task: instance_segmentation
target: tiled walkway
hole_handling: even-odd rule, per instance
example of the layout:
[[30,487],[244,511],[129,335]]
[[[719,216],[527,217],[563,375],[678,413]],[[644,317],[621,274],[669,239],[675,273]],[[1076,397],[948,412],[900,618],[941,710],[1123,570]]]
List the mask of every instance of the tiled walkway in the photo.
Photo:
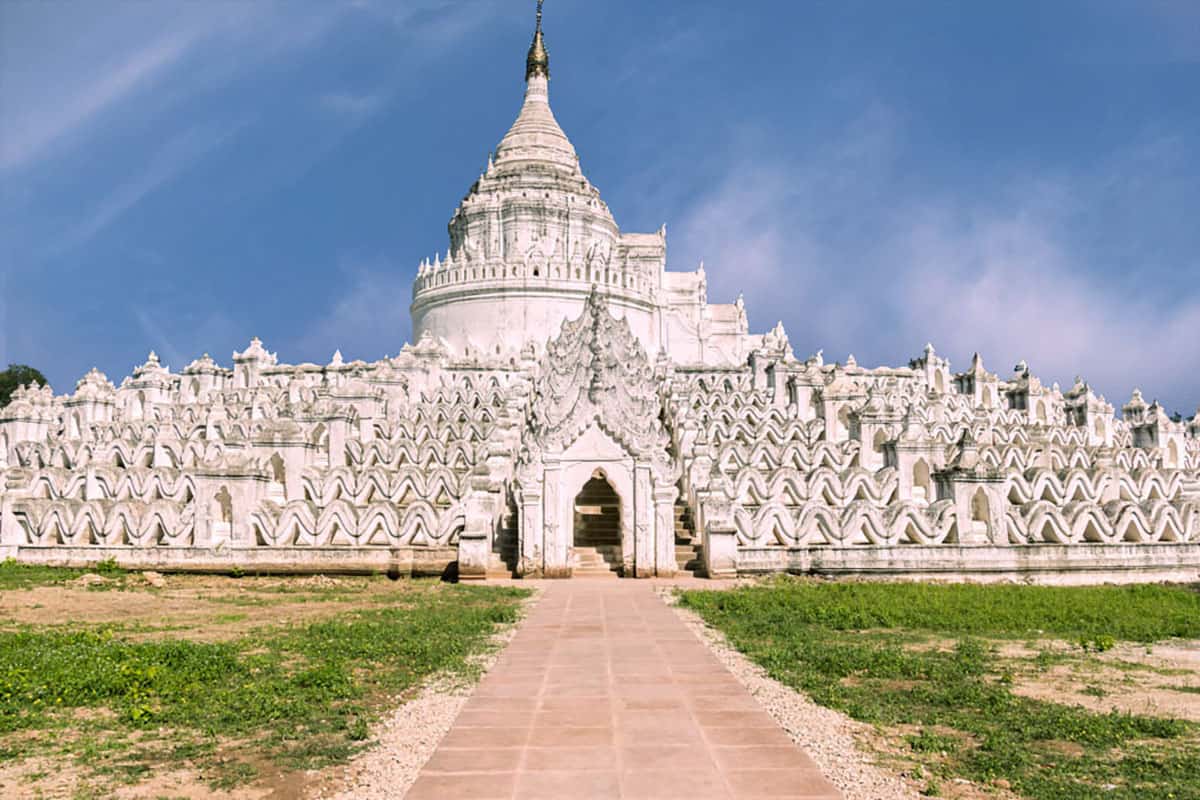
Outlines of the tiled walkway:
[[509,798],[689,798],[802,798],[832,800],[841,796],[807,757],[645,582],[573,580],[546,584],[543,596],[497,664],[480,685],[406,797],[410,800]]

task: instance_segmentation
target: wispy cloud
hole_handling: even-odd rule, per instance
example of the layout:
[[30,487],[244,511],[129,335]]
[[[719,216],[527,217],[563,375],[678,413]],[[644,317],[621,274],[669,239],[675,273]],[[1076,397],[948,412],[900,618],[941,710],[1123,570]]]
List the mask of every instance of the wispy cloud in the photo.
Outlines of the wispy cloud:
[[0,166],[5,169],[25,166],[40,156],[54,143],[139,88],[152,83],[180,61],[194,41],[191,36],[172,34],[132,53],[114,69],[98,76],[66,97],[57,97],[35,107],[9,109],[5,116],[5,133],[0,139]]
[[385,0],[357,0],[354,4],[358,10],[368,12],[388,21],[402,33],[421,40],[427,45],[437,46],[453,42],[488,23],[502,7],[500,0],[408,0],[399,4]]
[[153,348],[159,355],[162,362],[177,373],[205,352],[209,352],[220,363],[230,363],[223,358],[230,353],[220,349],[233,347],[249,339],[252,333],[239,332],[234,322],[221,310],[199,315],[188,313],[171,315],[172,324],[166,325],[162,323],[157,313],[143,306],[129,308],[130,316],[136,321],[145,338],[148,348]]
[[164,99],[174,102],[229,81],[267,60],[294,53],[318,42],[350,8],[347,3],[290,4],[265,0],[251,4],[218,0],[203,4],[175,3],[148,4],[115,0],[101,9],[82,6],[76,15],[53,17],[35,4],[0,8],[0,80],[5,96],[5,127],[0,139],[0,169],[21,169],[33,166],[67,147],[87,142],[86,134],[121,110],[124,123],[161,113]]
[[175,346],[170,336],[159,325],[147,309],[140,307],[131,307],[130,312],[145,336],[159,354],[168,368],[173,368],[177,371],[186,365],[182,354]]
[[222,125],[202,125],[187,130],[167,141],[153,154],[141,171],[106,195],[83,221],[54,243],[51,252],[58,254],[82,245],[101,232],[154,191],[177,177],[202,158],[232,138],[242,128],[244,123]]
[[347,92],[337,92],[322,94],[318,99],[319,106],[326,111],[336,115],[354,118],[362,118],[372,115],[385,104],[387,98],[381,93],[374,93],[358,94]]

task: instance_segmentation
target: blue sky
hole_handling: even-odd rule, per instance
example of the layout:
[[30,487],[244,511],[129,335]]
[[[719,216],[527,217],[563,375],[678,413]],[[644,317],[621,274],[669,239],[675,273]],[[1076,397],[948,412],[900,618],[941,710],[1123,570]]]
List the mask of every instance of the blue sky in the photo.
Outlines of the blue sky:
[[[649,231],[668,223],[670,269],[709,268],[711,300],[729,302],[743,290],[755,331],[783,320],[797,352],[868,365],[905,363],[931,341],[961,369],[976,349],[1003,376],[1019,358],[1064,388],[1080,373],[1119,407],[1134,387],[1189,415],[1200,402],[1200,7],[1194,0],[923,0],[729,3],[716,0],[547,0],[555,112],[623,229]],[[0,359],[39,366],[62,392],[94,364],[118,381],[153,348],[175,370],[207,350],[223,364],[255,334],[287,361],[327,361],[338,347],[350,359],[397,353],[409,336],[410,283],[420,259],[446,249],[446,221],[518,111],[534,3],[521,0],[431,0],[130,2],[6,0],[0,7]]]

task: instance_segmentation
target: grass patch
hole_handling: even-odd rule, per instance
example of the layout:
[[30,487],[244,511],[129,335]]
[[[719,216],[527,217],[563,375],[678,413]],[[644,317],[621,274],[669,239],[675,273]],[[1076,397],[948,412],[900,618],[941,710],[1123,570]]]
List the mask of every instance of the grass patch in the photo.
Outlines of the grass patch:
[[[680,602],[726,634],[730,642],[779,680],[808,694],[817,702],[878,726],[920,731],[901,740],[908,755],[935,779],[966,778],[985,785],[1003,777],[1019,795],[1037,800],[1083,800],[1100,796],[1121,800],[1150,797],[1200,800],[1200,739],[1196,725],[1176,720],[1126,714],[1102,714],[1071,706],[1021,697],[1011,691],[1010,659],[1001,659],[989,639],[1028,639],[1031,634],[1049,635],[1096,650],[1119,641],[1149,642],[1176,636],[1200,637],[1200,597],[1187,590],[1161,586],[1056,588],[1052,587],[803,582],[788,579],[726,592],[684,591]],[[916,634],[923,634],[933,646],[912,648]],[[1032,667],[1049,656],[1029,658]]]
[[147,769],[189,760],[214,787],[227,787],[250,780],[264,763],[279,770],[314,769],[345,761],[362,747],[372,723],[394,698],[435,673],[468,674],[471,655],[481,652],[496,626],[515,622],[526,590],[429,584],[398,585],[390,602],[310,622],[261,628],[231,641],[211,643],[176,639],[132,640],[123,631],[105,626],[71,629],[26,626],[0,635],[0,761],[18,759],[46,747],[45,731],[61,741],[61,752],[118,782],[137,782]]
[[87,570],[53,567],[21,563],[12,558],[0,562],[0,591],[22,590],[42,586],[49,586],[65,584],[75,580],[88,573],[97,574],[111,581],[106,588],[123,587],[127,571],[119,567],[113,559],[107,559],[98,563],[94,569]]
[[893,583],[822,583],[785,579],[742,591],[753,594],[758,612],[782,617],[792,624],[815,624],[835,631],[860,631],[876,629],[900,629],[941,634],[1015,638],[1048,635],[1074,642],[1098,642],[1096,649],[1105,649],[1114,641],[1153,642],[1173,637],[1200,638],[1200,594],[1187,588],[1156,585],[1078,587],[1043,587],[1012,585]]
[[19,563],[14,559],[10,558],[0,562],[0,591],[8,591],[25,589],[38,586],[62,584],[77,578],[83,573],[76,570],[25,564]]

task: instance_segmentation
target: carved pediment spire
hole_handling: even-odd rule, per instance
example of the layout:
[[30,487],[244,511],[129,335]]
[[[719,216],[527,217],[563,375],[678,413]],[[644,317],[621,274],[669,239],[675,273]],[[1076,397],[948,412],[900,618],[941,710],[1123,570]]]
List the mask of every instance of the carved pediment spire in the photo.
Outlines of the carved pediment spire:
[[534,385],[529,424],[534,441],[544,449],[566,448],[593,424],[597,424],[635,455],[646,457],[665,455],[667,439],[661,420],[661,406],[653,367],[640,342],[630,329],[626,320],[612,316],[606,299],[597,287],[592,289],[580,318],[564,323],[560,336],[549,341]]

